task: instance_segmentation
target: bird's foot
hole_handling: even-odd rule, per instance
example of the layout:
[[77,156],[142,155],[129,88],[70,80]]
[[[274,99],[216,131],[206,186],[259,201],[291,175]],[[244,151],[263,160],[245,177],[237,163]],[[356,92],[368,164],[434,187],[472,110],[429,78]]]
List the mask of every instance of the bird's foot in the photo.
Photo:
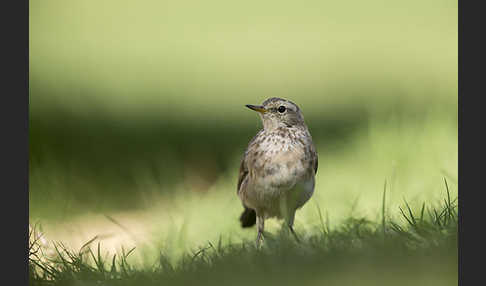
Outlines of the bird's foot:
[[256,240],[256,248],[259,249],[260,249],[263,242],[263,234],[262,232],[258,232]]

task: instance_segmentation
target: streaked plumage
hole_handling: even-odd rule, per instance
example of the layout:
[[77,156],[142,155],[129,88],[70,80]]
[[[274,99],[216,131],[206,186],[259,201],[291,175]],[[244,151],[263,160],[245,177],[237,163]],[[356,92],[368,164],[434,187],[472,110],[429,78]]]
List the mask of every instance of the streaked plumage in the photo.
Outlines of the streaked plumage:
[[279,98],[270,98],[260,106],[247,106],[259,112],[264,126],[249,143],[240,166],[237,188],[237,193],[241,200],[245,209],[240,218],[242,227],[249,227],[256,223],[258,228],[257,244],[259,243],[263,230],[265,219],[273,217],[282,218],[286,220],[289,227],[293,233],[293,223],[296,210],[304,205],[310,198],[314,191],[315,182],[314,178],[317,171],[318,162],[316,150],[300,109],[293,103],[287,100]]

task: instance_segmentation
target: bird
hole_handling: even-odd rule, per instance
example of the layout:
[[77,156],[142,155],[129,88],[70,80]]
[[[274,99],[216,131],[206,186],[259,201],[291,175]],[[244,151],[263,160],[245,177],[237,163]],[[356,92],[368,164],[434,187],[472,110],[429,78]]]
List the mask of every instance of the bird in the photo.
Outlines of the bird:
[[257,228],[256,246],[260,246],[263,239],[264,225],[266,219],[271,218],[283,219],[289,229],[296,239],[300,241],[293,228],[296,210],[302,207],[313,196],[315,185],[315,178],[318,167],[318,155],[308,128],[304,121],[302,110],[294,103],[283,98],[273,97],[267,99],[260,105],[245,105],[250,109],[257,112],[262,122],[263,127],[250,141],[245,151],[240,164],[237,185],[237,194],[241,201],[244,209],[239,218],[242,228],[251,227],[256,224]]

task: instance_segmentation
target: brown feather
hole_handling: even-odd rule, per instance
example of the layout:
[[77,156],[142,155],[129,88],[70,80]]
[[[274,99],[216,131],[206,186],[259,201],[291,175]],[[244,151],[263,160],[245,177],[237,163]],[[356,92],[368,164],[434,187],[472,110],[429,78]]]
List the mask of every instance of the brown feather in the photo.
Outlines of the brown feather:
[[241,161],[239,171],[237,187],[237,195],[240,191],[240,189],[243,182],[246,177],[247,177],[248,173],[248,167],[245,160],[247,153],[250,147],[254,142],[255,140],[263,130],[262,128],[254,137],[253,137],[249,143],[244,155]]
[[246,166],[244,158],[243,158],[240,165],[238,178],[237,189],[237,193],[239,193],[240,189],[242,183],[246,177],[248,173],[248,170]]
[[[248,167],[245,160],[248,150],[258,136],[264,130],[260,130],[252,139],[249,143],[244,155],[241,161],[239,170],[237,188],[237,195],[241,191],[241,187],[249,172]],[[244,210],[241,215],[239,219],[243,228],[250,227],[256,224],[256,213],[254,209],[249,208],[243,204]]]

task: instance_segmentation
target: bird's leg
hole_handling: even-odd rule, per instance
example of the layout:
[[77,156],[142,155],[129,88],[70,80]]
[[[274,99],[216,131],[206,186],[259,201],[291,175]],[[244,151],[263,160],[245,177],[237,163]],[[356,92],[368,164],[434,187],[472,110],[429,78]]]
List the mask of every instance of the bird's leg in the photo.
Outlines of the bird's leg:
[[264,216],[260,215],[257,212],[257,218],[256,216],[257,224],[257,229],[258,233],[257,235],[256,244],[257,248],[259,248],[261,244],[262,238],[263,240],[264,222]]
[[290,211],[289,214],[287,221],[287,224],[290,230],[294,237],[295,237],[296,241],[300,243],[300,240],[294,230],[293,227],[295,215],[295,209],[294,211]]

